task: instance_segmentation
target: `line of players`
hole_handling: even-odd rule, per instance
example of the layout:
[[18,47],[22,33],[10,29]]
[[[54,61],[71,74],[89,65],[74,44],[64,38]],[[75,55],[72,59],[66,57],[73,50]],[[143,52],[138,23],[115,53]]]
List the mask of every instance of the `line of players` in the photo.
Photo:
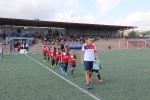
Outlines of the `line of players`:
[[75,53],[74,55],[74,50],[71,50],[70,54],[69,51],[68,47],[64,47],[64,49],[60,50],[60,48],[56,48],[55,49],[54,44],[51,48],[46,45],[44,45],[42,51],[43,56],[44,54],[44,62],[46,62],[46,60],[47,60],[51,62],[51,66],[52,68],[59,67],[59,65],[62,72],[62,74],[67,75],[68,64],[70,64],[71,69],[70,74],[71,72],[71,77],[75,78],[74,77],[73,72],[74,72],[76,65],[76,60],[77,58]]
[[[62,74],[67,75],[68,75],[67,73],[68,65],[70,64],[71,69],[70,72],[72,78],[74,78],[74,71],[76,67],[76,61],[77,57],[75,53],[74,54],[74,50],[71,50],[69,54],[69,50],[68,47],[64,47],[64,49],[56,48],[55,47],[53,44],[52,47],[46,46],[48,45],[43,45],[42,52],[42,53],[44,56],[44,61],[45,63],[47,59],[49,61],[51,62],[51,66],[54,70],[55,67],[60,67],[60,68],[62,72]],[[95,61],[93,67],[93,68],[90,73],[89,80],[89,81],[93,81],[92,80],[91,76],[94,71],[96,72],[94,73],[96,73],[100,83],[102,83],[103,82],[100,76],[99,69],[99,63],[98,65]],[[102,69],[102,67],[100,64],[100,68]]]

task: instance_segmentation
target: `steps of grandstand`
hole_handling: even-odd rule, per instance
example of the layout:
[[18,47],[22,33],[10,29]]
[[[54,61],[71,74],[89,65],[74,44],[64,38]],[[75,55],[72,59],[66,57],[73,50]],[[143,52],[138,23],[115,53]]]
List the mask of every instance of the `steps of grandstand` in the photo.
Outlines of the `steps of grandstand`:
[[[118,49],[119,47],[118,43],[119,45],[119,41],[124,41],[126,40],[119,39],[113,40],[115,39],[110,39],[107,41],[103,39],[101,39],[99,40],[94,42],[94,43],[97,47],[97,49],[104,49],[102,48],[108,49],[109,45],[110,46],[114,49]],[[37,42],[38,40],[38,45],[34,45],[30,47],[30,51],[37,51],[34,49],[40,48],[40,51],[42,49],[42,45],[43,45],[42,41],[38,39]],[[83,45],[79,42],[66,42],[65,45],[74,46],[80,46]]]
[[[126,41],[128,40],[124,39],[114,39],[116,40],[112,39],[109,39],[108,41],[105,39],[99,39],[99,40],[94,42],[94,43],[99,51],[99,49],[104,49],[105,49],[105,50],[109,48],[110,45],[111,49],[119,49],[119,43],[120,41],[121,45],[125,46],[121,48],[126,48]],[[41,39],[37,39],[37,44],[30,46],[30,48],[28,52],[41,52],[43,44]],[[79,43],[81,42],[70,42],[69,45],[72,46],[76,46],[77,45],[78,46],[83,45]],[[147,39],[146,42],[146,47],[149,48],[150,48],[150,39]],[[138,47],[133,44],[130,44],[130,48],[136,48]],[[8,43],[7,47],[8,51],[10,49],[10,45]],[[2,44],[3,43],[6,41],[2,40]],[[131,39],[134,40],[138,40],[136,39]]]
[[94,42],[95,46],[96,44],[97,49],[108,49],[110,47],[113,49],[118,49],[119,47],[119,41],[125,41],[121,39],[115,39],[117,40],[111,39],[108,40],[102,39],[99,40]]

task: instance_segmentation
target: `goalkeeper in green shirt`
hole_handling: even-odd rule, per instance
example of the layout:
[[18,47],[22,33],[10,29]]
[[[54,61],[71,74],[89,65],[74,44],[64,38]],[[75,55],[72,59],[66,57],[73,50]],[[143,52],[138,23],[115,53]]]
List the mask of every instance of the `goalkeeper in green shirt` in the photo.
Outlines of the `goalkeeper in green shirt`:
[[100,76],[99,69],[99,68],[102,69],[102,66],[99,59],[97,61],[96,59],[93,63],[93,67],[90,73],[89,81],[90,81],[91,83],[92,79],[91,77],[93,73],[94,71],[97,75],[99,82],[102,83],[103,81]]

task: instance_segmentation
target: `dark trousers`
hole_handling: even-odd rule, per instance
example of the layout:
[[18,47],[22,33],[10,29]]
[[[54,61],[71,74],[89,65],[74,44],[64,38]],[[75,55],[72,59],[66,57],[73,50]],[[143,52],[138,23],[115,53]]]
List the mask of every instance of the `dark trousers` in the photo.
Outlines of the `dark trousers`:
[[62,66],[63,65],[62,67],[65,72],[67,72],[68,64],[68,62],[63,62]]

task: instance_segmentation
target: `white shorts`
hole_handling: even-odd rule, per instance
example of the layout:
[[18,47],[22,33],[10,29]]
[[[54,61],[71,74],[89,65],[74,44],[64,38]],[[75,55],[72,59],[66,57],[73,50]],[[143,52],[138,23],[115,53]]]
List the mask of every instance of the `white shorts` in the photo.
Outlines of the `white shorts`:
[[0,50],[0,53],[2,53],[2,50]]

